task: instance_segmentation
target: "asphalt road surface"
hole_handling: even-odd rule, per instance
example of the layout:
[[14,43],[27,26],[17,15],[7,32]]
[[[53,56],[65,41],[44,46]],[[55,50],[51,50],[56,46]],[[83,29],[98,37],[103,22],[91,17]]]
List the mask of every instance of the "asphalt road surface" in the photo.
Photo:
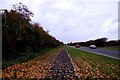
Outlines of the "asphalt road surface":
[[75,76],[75,73],[73,65],[71,62],[71,61],[66,51],[66,49],[62,49],[59,53],[54,62],[53,66],[48,73],[48,77],[47,75],[46,79],[55,80],[78,80],[78,78],[79,77]]
[[78,48],[78,49],[90,52],[102,55],[113,58],[118,59],[120,59],[120,51],[114,50],[109,50],[101,48],[99,48],[99,47],[95,49],[91,49],[88,47],[82,47]]

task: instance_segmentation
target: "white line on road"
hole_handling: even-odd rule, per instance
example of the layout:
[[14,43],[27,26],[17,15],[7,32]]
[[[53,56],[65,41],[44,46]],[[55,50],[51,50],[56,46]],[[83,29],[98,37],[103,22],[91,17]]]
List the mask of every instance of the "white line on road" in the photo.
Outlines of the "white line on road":
[[[120,59],[120,58],[115,57],[103,54],[97,52],[86,50],[83,51],[85,51],[97,54],[105,56],[116,59]],[[83,49],[78,48],[81,50],[83,50]]]
[[[107,55],[96,52],[87,50],[82,49],[78,48],[75,49],[77,49],[82,50],[93,53],[97,54],[108,57],[116,59],[120,59],[120,58]],[[76,47],[72,47],[74,48]]]

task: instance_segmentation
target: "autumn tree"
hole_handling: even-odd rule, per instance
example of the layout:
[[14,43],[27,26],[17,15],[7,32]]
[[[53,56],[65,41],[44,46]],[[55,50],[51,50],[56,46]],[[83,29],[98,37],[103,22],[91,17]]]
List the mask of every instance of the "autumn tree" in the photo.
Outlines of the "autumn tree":
[[2,43],[3,54],[3,58],[14,57],[12,56],[17,57],[22,53],[22,54],[28,52],[26,53],[33,52],[37,52],[42,50],[43,49],[47,48],[56,47],[62,44],[64,44],[60,42],[50,35],[49,35],[47,31],[43,31],[45,30],[37,23],[33,23],[33,24],[29,21],[31,21],[30,17],[34,15],[33,14],[32,12],[28,10],[27,6],[26,6],[21,3],[17,4],[19,5],[14,5],[13,8],[14,9],[8,10],[7,9],[2,11],[2,37],[3,45]]

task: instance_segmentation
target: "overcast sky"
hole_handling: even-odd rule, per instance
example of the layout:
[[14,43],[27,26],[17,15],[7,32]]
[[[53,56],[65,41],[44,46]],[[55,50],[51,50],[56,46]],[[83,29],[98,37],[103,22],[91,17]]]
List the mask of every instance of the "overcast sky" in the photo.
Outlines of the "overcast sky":
[[34,14],[34,16],[32,19],[33,22],[38,22],[47,32],[47,30],[51,31],[49,33],[57,39],[65,43],[70,42],[84,41],[93,40],[98,38],[107,37],[109,40],[118,39],[118,1],[120,0],[0,0],[0,8],[5,9],[5,8],[10,9],[11,9],[13,4],[17,4],[20,2],[27,6]]

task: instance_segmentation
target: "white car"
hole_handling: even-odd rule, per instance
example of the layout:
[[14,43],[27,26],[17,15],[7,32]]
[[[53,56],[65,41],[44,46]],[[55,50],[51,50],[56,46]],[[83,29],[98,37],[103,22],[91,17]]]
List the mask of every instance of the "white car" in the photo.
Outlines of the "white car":
[[94,45],[90,45],[89,48],[94,49],[96,49],[96,46]]

